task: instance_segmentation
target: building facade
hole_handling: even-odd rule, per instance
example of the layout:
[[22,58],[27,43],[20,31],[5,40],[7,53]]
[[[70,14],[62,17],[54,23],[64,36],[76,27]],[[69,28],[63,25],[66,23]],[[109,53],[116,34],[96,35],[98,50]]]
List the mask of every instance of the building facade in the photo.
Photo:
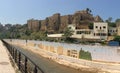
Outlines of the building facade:
[[70,37],[74,38],[83,39],[89,39],[102,40],[107,40],[108,34],[108,23],[100,22],[96,22],[98,23],[94,23],[93,30],[89,29],[76,29],[75,25],[74,24],[67,26],[70,28],[74,31],[74,34]]
[[[71,28],[69,29],[74,31],[72,36],[70,37],[73,38],[82,39],[95,40],[107,40],[108,36],[108,23],[100,22],[96,22],[95,24],[94,22],[93,29],[77,29],[75,25],[76,24],[70,24],[69,23],[68,28]],[[62,37],[63,34],[51,34],[49,35],[47,36],[49,37]],[[114,30],[115,30],[115,29],[114,28]]]
[[94,32],[94,36],[98,38],[99,39],[103,40],[107,40],[108,34],[108,23],[98,22],[96,23],[94,23],[94,27],[93,28]]
[[117,35],[119,35],[120,37],[120,22],[117,22]]
[[117,35],[117,28],[115,27],[108,27],[108,35],[110,36]]

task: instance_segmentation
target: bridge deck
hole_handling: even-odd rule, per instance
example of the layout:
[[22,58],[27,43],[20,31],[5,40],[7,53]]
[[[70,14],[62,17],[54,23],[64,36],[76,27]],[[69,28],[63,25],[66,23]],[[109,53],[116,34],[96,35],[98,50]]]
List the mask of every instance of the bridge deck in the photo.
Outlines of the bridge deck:
[[15,71],[10,62],[10,60],[6,49],[1,41],[0,42],[0,73],[15,73]]

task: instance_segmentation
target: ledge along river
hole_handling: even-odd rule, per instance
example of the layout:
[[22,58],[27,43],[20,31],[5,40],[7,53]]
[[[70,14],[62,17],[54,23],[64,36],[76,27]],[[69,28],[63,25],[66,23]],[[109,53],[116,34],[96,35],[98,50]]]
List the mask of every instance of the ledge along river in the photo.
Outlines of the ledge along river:
[[27,50],[17,46],[13,46],[15,47],[20,51],[26,55],[28,57],[37,65],[45,72],[43,73],[97,73],[95,69],[95,71],[87,71],[87,68],[86,70],[84,69],[85,70],[81,69],[81,71],[79,68],[79,70],[68,67],[57,63],[52,60],[45,58],[37,54],[36,54],[29,50]]

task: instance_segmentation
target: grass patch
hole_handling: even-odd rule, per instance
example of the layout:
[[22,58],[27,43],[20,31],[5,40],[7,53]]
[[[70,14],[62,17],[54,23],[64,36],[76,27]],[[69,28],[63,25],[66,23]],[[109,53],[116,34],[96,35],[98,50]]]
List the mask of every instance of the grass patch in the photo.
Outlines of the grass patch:
[[88,60],[92,60],[92,57],[90,52],[86,51],[85,51],[81,49],[79,53],[79,58],[82,59]]

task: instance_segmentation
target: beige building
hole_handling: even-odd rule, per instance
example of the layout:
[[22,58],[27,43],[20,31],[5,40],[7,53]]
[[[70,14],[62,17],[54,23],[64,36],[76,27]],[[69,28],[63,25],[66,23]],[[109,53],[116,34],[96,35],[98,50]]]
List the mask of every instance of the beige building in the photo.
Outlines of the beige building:
[[108,27],[108,35],[110,36],[117,35],[117,28],[115,27]]
[[108,34],[108,23],[100,22],[96,22],[98,23],[94,23],[94,36],[98,38],[99,39],[103,40],[107,40]]
[[117,35],[119,35],[120,37],[120,22],[117,22]]
[[[93,30],[89,29],[76,29],[76,28],[75,24],[69,24],[68,27],[69,28],[74,31],[72,37],[71,35],[72,38],[85,39],[89,39],[102,40],[107,40],[108,36],[108,23],[101,22],[98,22],[94,23],[94,25]],[[62,37],[63,34],[49,34],[48,37],[58,37],[58,38]],[[115,29],[114,28],[114,30],[115,30]]]
[[107,40],[108,32],[108,24],[106,23],[100,22],[96,22],[98,23],[94,23],[94,25],[93,30],[89,29],[76,29],[75,25],[72,25],[74,24],[67,26],[70,27],[74,32],[74,34],[70,37],[74,38],[83,39],[88,39],[92,40],[90,39],[97,40],[101,40],[99,39]]
[[71,36],[72,38],[85,39],[93,39],[93,37],[92,30],[88,29],[77,29],[76,31],[75,29],[75,34]]
[[69,28],[74,31],[73,35],[70,37],[75,38],[76,38],[80,39],[85,38],[89,39],[90,38],[94,35],[92,35],[92,30],[88,29],[76,29],[76,26],[73,24],[67,26],[69,27]]

